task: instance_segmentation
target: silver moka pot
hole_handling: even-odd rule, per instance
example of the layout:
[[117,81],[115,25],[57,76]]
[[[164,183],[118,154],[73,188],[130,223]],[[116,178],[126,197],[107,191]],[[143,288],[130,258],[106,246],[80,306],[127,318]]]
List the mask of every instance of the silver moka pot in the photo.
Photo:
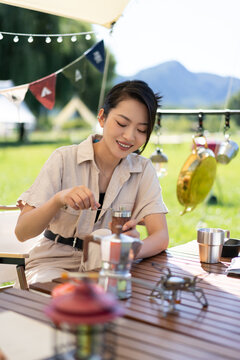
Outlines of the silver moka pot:
[[99,275],[99,283],[105,290],[115,294],[120,299],[125,299],[131,297],[131,282],[127,281],[132,277],[130,272],[132,263],[142,244],[140,239],[131,237],[120,232],[121,228],[119,232],[107,236],[91,235],[87,236],[86,243],[93,242],[99,243],[101,247],[101,252],[102,266]]

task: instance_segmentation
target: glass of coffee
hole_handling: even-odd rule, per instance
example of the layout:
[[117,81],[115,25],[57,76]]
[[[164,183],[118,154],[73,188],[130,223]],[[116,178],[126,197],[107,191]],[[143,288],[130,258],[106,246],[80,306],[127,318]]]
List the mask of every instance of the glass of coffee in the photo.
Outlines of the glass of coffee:
[[120,233],[122,232],[121,229],[125,223],[131,219],[131,211],[122,209],[120,210],[113,210],[112,215],[112,223],[111,227],[112,233]]

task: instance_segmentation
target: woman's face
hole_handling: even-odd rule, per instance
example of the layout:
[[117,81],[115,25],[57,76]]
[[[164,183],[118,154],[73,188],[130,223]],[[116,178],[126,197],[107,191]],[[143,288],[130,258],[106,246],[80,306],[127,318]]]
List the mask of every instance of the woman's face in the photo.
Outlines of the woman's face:
[[103,108],[99,113],[99,122],[103,130],[103,142],[112,156],[119,159],[124,158],[129,154],[137,150],[146,142],[148,121],[148,112],[146,106],[140,102],[134,99],[129,98],[119,102],[117,106],[111,109],[106,119],[103,113]]

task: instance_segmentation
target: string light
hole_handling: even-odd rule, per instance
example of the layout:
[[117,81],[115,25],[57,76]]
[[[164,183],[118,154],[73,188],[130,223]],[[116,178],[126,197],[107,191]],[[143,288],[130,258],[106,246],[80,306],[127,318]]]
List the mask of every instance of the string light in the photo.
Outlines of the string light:
[[70,38],[72,42],[76,42],[77,40],[77,36],[81,36],[81,35],[85,36],[85,40],[89,40],[92,38],[91,34],[96,34],[96,31],[83,32],[75,33],[55,34],[35,34],[19,33],[7,32],[1,31],[0,34],[0,40],[2,40],[5,35],[8,35],[13,36],[13,40],[16,44],[19,41],[20,37],[27,37],[28,44],[33,42],[35,37],[41,37],[45,38],[45,42],[47,43],[51,43],[52,39],[56,37],[58,43],[62,43],[64,37],[70,37]]
[[73,42],[76,42],[77,40],[77,38],[74,34],[71,38],[72,43]]

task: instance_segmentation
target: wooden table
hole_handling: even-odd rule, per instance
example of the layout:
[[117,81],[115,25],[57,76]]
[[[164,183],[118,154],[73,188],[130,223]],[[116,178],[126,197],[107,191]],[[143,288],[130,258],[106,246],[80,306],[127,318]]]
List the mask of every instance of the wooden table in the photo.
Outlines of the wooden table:
[[[158,304],[151,302],[148,297],[150,290],[133,283],[132,298],[121,302],[125,307],[125,316],[117,321],[117,342],[116,359],[139,359],[143,360],[158,359],[189,360],[200,359],[240,359],[240,353],[240,300],[240,278],[226,276],[225,271],[231,259],[222,259],[221,263],[209,265],[200,263],[196,241],[170,249],[165,253],[145,260],[138,264],[133,265],[132,276],[147,280],[154,284],[160,278],[160,273],[152,265],[152,261],[156,262],[161,266],[168,266],[175,275],[193,276],[198,275],[204,278],[198,285],[203,289],[209,304],[208,308],[203,309],[191,293],[182,292],[182,302],[176,306],[177,311],[173,313],[166,313],[162,311]],[[43,308],[49,302],[49,298],[30,292],[13,289],[8,289],[0,294],[0,311],[11,310],[51,325],[49,321],[43,314]],[[49,292],[57,284],[59,279],[51,283],[37,284],[33,287]]]

